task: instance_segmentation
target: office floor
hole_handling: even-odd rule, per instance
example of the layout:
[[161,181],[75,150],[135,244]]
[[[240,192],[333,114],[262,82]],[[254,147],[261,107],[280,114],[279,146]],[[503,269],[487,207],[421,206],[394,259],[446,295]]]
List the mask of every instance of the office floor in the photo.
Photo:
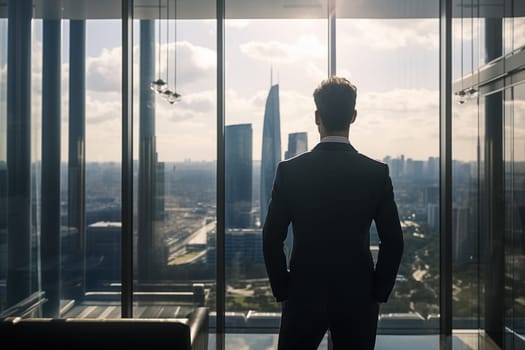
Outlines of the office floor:
[[[394,350],[398,349],[403,350],[439,350],[439,335],[378,335],[375,350]],[[273,334],[226,334],[226,349],[239,350],[271,350],[277,348],[277,335]],[[499,350],[500,348],[476,332],[469,331],[461,332],[454,333],[453,342],[453,350]],[[215,335],[211,334],[209,340],[209,350],[215,350]],[[326,350],[329,345],[326,336],[318,348],[320,350]]]

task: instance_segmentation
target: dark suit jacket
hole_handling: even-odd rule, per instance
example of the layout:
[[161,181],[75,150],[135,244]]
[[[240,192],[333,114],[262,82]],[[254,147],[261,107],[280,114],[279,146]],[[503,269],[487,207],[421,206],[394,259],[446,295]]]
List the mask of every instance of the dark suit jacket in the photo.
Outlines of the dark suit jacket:
[[[340,309],[351,309],[370,300],[386,302],[394,285],[403,250],[403,237],[387,165],[371,159],[359,153],[349,144],[329,142],[319,144],[311,151],[280,163],[276,173],[271,199],[263,230],[263,252],[273,294],[278,302],[286,300],[305,308],[324,310],[331,305]],[[381,243],[375,268],[369,246],[369,230],[374,219]],[[283,244],[290,221],[293,225],[294,239],[289,271],[283,251]]]

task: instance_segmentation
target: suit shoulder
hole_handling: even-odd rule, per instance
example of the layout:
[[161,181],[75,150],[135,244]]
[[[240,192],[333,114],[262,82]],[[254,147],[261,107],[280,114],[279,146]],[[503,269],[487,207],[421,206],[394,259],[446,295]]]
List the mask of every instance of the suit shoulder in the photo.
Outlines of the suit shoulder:
[[310,158],[311,156],[312,151],[307,151],[305,152],[288,159],[280,161],[280,165],[285,166],[285,167],[290,165],[291,166],[298,164]]
[[358,156],[361,160],[363,162],[371,167],[373,167],[379,169],[385,169],[388,167],[387,164],[386,164],[382,162],[371,158],[363,154],[359,153],[358,152]]

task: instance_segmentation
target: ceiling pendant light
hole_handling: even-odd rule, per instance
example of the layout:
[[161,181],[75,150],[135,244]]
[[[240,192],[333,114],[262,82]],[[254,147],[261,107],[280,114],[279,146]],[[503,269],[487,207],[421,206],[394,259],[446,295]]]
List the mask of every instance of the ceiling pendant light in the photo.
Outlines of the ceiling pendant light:
[[164,81],[161,77],[161,43],[162,45],[161,38],[161,0],[159,0],[159,16],[158,20],[159,24],[158,26],[159,30],[158,31],[159,40],[158,47],[159,45],[158,56],[158,79],[152,82],[151,82],[150,86],[151,90],[155,91],[157,93],[161,93],[165,92],[168,88],[166,81]]
[[[171,104],[178,102],[181,98],[180,94],[176,92],[176,56],[177,34],[177,25],[176,18],[177,14],[176,7],[177,3],[175,1],[174,14],[174,57],[173,82],[174,83],[173,90],[168,88],[163,93],[163,97]],[[166,62],[167,70],[167,74],[166,76],[169,83],[169,22],[169,0],[167,0],[167,64]]]

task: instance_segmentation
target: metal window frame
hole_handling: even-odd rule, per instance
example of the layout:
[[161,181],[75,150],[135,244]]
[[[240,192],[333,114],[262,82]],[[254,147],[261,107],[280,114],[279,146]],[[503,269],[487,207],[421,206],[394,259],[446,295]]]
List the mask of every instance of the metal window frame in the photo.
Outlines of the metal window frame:
[[122,0],[122,7],[122,99],[122,188],[122,204],[121,218],[122,222],[121,241],[121,252],[122,256],[121,277],[122,282],[121,293],[121,314],[122,318],[129,318],[133,317],[133,203],[133,75],[133,14],[134,0]]
[[439,250],[440,254],[439,260],[440,302],[440,349],[445,350],[452,349],[452,221],[452,104],[452,0],[440,0],[440,15],[439,19],[440,31],[440,69],[439,74],[440,82],[439,86],[440,96],[440,126],[439,130],[440,136],[440,244]]
[[225,0],[216,0],[217,52],[217,108],[216,143],[217,151],[216,186],[216,213],[217,217],[216,238],[216,349],[221,350],[225,349],[225,296],[226,292],[225,273],[225,172],[225,65]]

